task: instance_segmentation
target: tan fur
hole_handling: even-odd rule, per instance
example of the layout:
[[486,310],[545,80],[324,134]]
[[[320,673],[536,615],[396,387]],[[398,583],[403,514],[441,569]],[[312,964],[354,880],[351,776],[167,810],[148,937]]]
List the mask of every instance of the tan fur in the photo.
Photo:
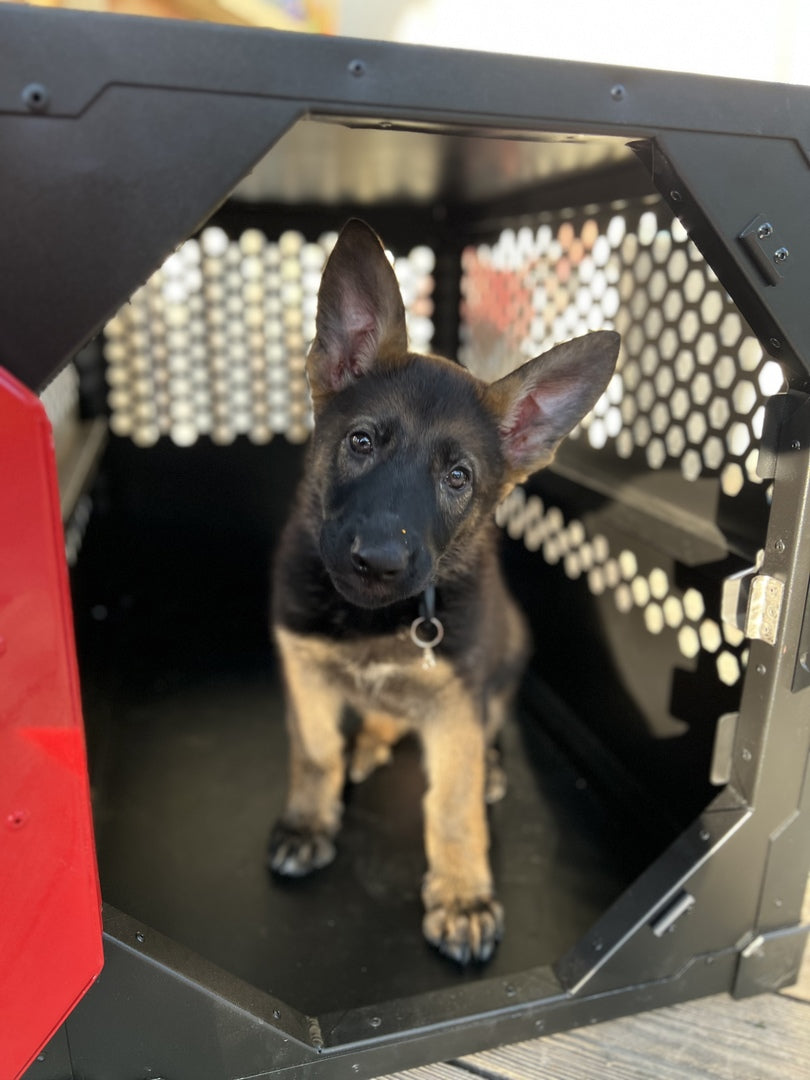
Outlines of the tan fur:
[[285,822],[334,836],[340,823],[344,764],[344,743],[340,731],[340,716],[345,703],[366,713],[359,738],[361,750],[351,763],[360,780],[371,773],[375,756],[380,764],[390,756],[390,746],[407,732],[415,732],[422,744],[427,786],[424,802],[424,831],[428,870],[423,889],[426,935],[433,941],[456,931],[459,918],[469,932],[469,918],[476,922],[472,934],[501,933],[502,913],[492,897],[492,883],[488,860],[489,836],[485,810],[487,741],[494,741],[504,714],[505,699],[496,703],[488,723],[450,664],[439,658],[433,668],[425,669],[422,656],[405,631],[393,640],[386,638],[341,644],[276,628],[276,638],[283,661],[289,702],[291,770]]
[[385,713],[370,711],[363,716],[360,728],[356,735],[349,768],[349,777],[353,783],[363,782],[377,768],[388,763],[392,756],[392,748],[409,729],[405,723]]
[[289,788],[284,820],[291,826],[334,836],[340,825],[345,774],[343,755],[344,747],[340,726],[343,698],[339,690],[331,683],[323,666],[311,661],[311,649],[300,648],[300,638],[279,629],[276,638],[283,664],[287,699],[287,723],[290,757]]

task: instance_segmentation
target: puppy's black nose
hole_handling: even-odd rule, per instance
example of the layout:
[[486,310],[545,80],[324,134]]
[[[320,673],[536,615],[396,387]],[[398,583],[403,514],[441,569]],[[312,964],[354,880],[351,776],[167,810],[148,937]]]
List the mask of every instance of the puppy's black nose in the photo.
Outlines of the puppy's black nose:
[[353,567],[358,573],[385,579],[395,578],[407,568],[409,561],[409,552],[404,540],[396,536],[377,540],[356,536],[351,547],[351,559]]

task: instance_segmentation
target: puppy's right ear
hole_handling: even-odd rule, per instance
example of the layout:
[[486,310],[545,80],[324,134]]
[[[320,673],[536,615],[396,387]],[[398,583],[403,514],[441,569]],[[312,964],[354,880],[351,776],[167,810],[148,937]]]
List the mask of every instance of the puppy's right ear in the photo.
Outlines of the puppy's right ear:
[[407,337],[404,307],[396,277],[377,234],[361,220],[353,219],[344,226],[324,270],[318,296],[316,335],[307,359],[307,370],[316,411],[320,402],[369,372],[380,358],[390,360],[407,353]]

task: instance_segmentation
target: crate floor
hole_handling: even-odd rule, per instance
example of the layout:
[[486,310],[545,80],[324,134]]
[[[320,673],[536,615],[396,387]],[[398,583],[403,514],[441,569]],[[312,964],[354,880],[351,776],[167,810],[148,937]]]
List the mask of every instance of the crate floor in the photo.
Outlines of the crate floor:
[[510,791],[491,811],[493,869],[507,918],[505,941],[488,967],[463,973],[423,943],[419,889],[424,871],[421,806],[424,783],[415,741],[401,743],[392,764],[349,790],[337,861],[309,879],[274,880],[264,868],[268,834],[285,801],[287,753],[279,679],[267,631],[267,568],[301,458],[299,447],[200,446],[184,452],[163,445],[145,454],[113,439],[104,462],[109,504],[91,520],[73,582],[103,898],[107,902],[309,1015],[377,1003],[491,975],[505,976],[559,960],[652,857],[640,811],[592,784],[599,771],[586,777],[543,727],[544,706],[526,704],[503,734],[503,749]]
[[[284,803],[286,751],[281,698],[269,658],[258,656],[234,662],[231,671],[175,671],[169,679],[158,671],[113,702],[115,736],[96,807],[98,849],[104,899],[243,978],[311,1014],[377,1002],[481,976],[480,971],[462,973],[427,947],[421,939],[419,886],[424,867],[421,832],[422,775],[416,743],[407,741],[398,746],[393,763],[349,791],[337,862],[309,879],[288,881],[272,878],[263,867],[268,830]],[[628,883],[628,871],[621,861],[622,829],[531,717],[523,713],[504,731],[504,750],[510,786],[506,799],[491,810],[494,871],[507,912],[507,936],[486,974],[507,974],[557,960]]]

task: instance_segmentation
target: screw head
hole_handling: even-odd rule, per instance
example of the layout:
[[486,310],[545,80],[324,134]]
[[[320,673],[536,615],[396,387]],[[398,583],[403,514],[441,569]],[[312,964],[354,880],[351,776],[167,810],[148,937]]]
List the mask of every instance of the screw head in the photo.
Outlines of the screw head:
[[779,248],[775,251],[773,256],[774,260],[778,263],[784,263],[789,257],[789,250],[784,246]]
[[768,222],[763,222],[758,228],[757,233],[758,239],[765,239],[772,235],[774,230],[772,224]]
[[353,76],[358,77],[365,75],[366,71],[366,66],[363,60],[355,59],[349,62],[348,69]]
[[621,84],[615,84],[611,89],[610,94],[614,101],[622,101],[626,96],[626,88]]
[[31,83],[24,87],[21,93],[22,102],[29,111],[37,113],[43,112],[47,109],[50,102],[50,96],[48,90],[43,84],[37,83]]

